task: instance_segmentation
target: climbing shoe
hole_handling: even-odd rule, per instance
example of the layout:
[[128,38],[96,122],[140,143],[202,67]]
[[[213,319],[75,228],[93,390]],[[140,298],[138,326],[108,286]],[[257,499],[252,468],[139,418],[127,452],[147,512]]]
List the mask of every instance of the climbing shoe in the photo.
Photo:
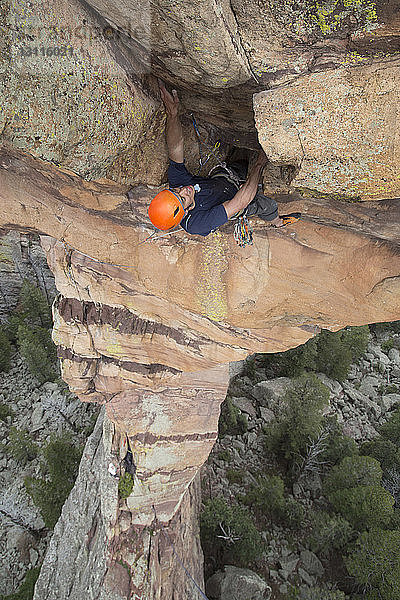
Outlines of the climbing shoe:
[[288,225],[292,224],[299,220],[301,217],[301,213],[297,212],[296,212],[285,215],[279,215],[283,223],[281,226],[273,225],[273,227],[278,228],[284,227]]

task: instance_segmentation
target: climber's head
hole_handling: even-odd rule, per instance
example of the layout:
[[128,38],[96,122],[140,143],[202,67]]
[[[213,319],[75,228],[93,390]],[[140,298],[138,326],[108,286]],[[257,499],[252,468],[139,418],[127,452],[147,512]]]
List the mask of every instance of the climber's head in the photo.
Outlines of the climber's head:
[[149,217],[154,226],[161,230],[167,230],[179,224],[188,209],[194,202],[194,189],[192,185],[182,187],[163,190],[152,199],[148,211]]

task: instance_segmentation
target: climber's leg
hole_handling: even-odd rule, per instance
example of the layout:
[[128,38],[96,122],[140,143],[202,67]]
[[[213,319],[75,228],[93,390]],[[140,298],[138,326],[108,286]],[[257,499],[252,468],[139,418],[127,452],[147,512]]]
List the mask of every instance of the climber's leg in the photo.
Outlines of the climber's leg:
[[246,212],[247,217],[253,216],[257,216],[262,219],[270,222],[276,226],[280,226],[277,220],[279,220],[278,211],[278,206],[275,200],[266,196],[261,192],[262,188],[260,184],[259,190],[254,198],[248,206]]

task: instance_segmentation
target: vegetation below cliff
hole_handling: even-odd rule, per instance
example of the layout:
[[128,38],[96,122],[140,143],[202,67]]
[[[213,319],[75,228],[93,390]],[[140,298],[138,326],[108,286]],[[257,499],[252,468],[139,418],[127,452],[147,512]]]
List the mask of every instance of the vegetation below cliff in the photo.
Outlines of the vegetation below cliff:
[[[246,362],[243,373],[232,380],[221,414],[219,439],[203,471],[203,510],[201,520],[202,542],[206,560],[206,577],[219,572],[227,564],[253,568],[271,587],[271,599],[334,600],[367,598],[393,600],[398,592],[400,580],[400,411],[398,407],[400,398],[400,326],[396,323],[348,329],[336,333],[324,332],[298,348],[276,355],[255,355]],[[206,588],[210,598],[220,598],[215,574]]]
[[52,316],[47,299],[32,282],[24,280],[17,307],[0,328],[0,479],[2,490],[0,497],[0,511],[2,518],[0,537],[2,541],[0,599],[5,600],[28,600],[32,598],[42,559],[56,523],[77,475],[83,444],[93,428],[98,412],[98,407],[81,403],[69,390],[60,377],[55,347],[51,339]]

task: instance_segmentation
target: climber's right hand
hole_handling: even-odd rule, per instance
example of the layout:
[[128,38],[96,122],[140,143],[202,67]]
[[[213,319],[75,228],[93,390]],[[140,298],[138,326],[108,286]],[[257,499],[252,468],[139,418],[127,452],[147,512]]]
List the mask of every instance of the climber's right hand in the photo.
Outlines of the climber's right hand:
[[160,95],[165,107],[168,117],[176,117],[178,114],[180,102],[178,96],[177,92],[174,88],[172,91],[172,94],[168,92],[164,84],[161,80],[158,80],[159,83]]

